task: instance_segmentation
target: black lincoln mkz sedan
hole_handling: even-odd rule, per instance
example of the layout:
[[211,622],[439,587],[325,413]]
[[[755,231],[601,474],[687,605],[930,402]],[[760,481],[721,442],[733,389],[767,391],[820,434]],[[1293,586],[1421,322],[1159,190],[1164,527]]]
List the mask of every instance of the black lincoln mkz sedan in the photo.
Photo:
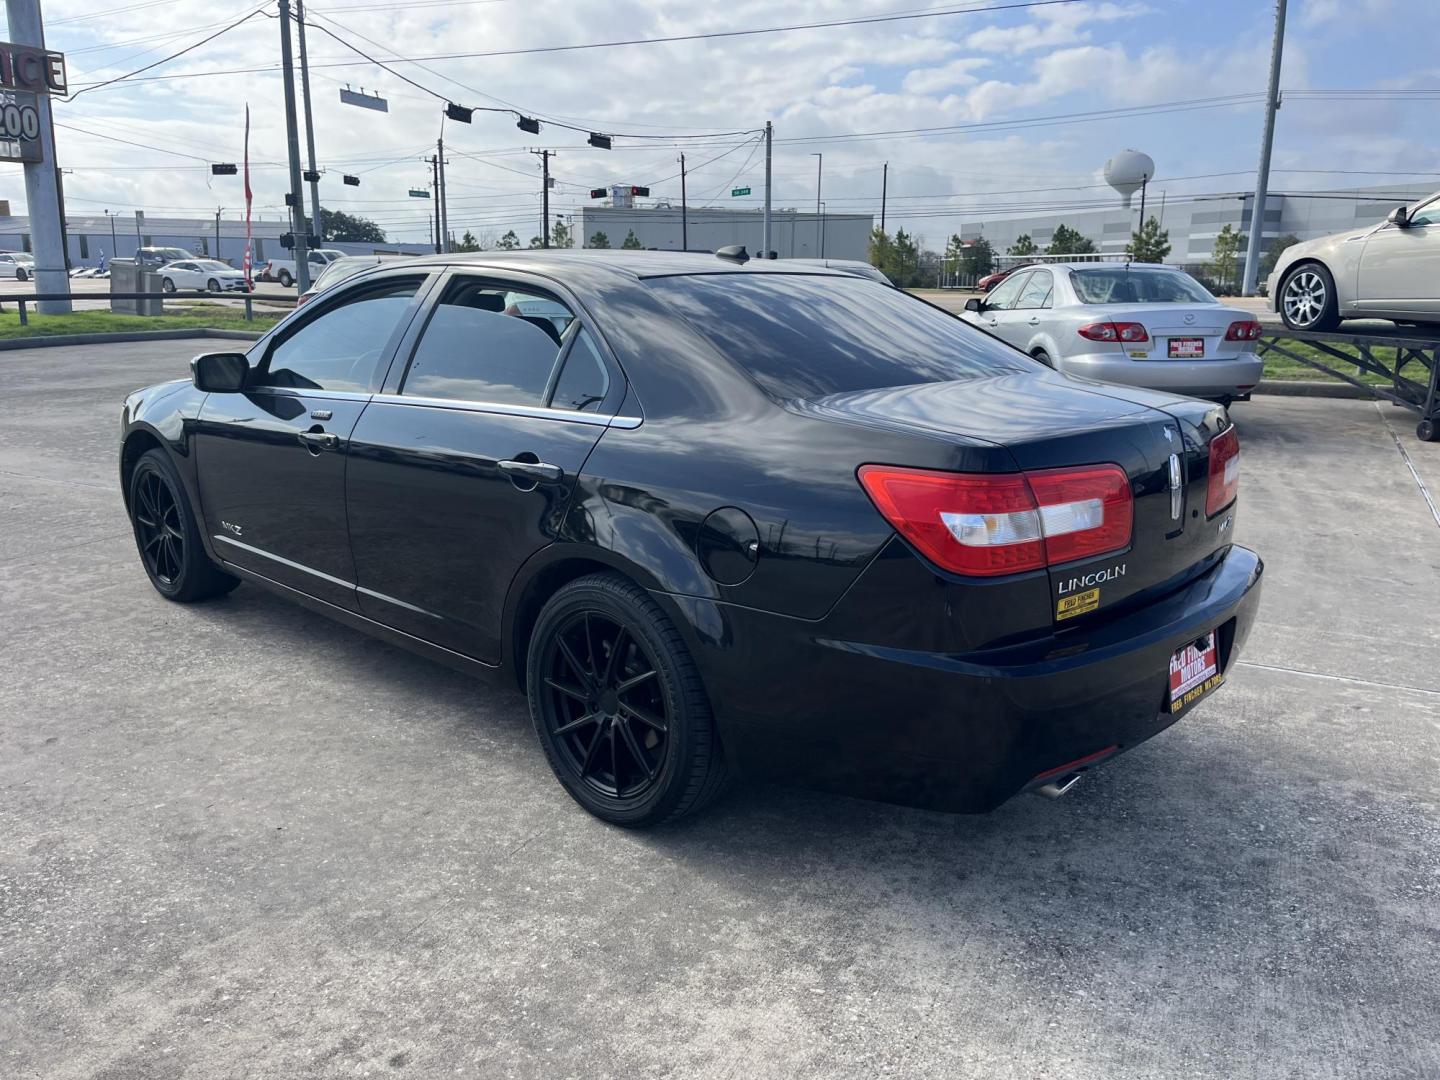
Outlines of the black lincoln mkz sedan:
[[1222,407],[1163,393],[1087,382],[1054,372],[928,303],[875,282],[814,267],[683,254],[547,252],[429,258],[379,266],[321,294],[246,351],[197,356],[190,379],[136,391],[124,403],[120,476],[144,568],[162,596],[184,602],[222,595],[244,579],[464,670],[505,673],[525,689],[537,734],[560,782],[587,810],[618,825],[650,825],[702,807],[732,775],[757,776],[949,811],[985,811],[1023,789],[1062,790],[1081,772],[1163,730],[1219,685],[1235,662],[1257,609],[1262,561],[1234,542],[1239,439]]

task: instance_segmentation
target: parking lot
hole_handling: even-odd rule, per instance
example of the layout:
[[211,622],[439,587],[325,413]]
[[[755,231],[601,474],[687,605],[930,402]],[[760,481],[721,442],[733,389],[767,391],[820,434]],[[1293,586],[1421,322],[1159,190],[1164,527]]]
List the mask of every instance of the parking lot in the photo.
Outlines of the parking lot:
[[0,353],[0,1076],[8,1078],[470,1076],[875,1077],[1432,1077],[1440,1074],[1440,522],[1440,444],[1417,443],[1411,413],[1366,401],[1260,397],[1235,407],[1243,459],[1238,537],[1268,563],[1261,617],[1227,688],[1169,731],[1091,775],[1059,802],[1023,796],[985,817],[949,816],[776,788],[741,787],[705,816],[643,835],[609,828],[583,814],[550,776],[519,693],[454,674],[245,585],[221,601],[183,608],[156,597],[138,563],[115,476],[119,405],[127,390],[185,372],[202,339]]

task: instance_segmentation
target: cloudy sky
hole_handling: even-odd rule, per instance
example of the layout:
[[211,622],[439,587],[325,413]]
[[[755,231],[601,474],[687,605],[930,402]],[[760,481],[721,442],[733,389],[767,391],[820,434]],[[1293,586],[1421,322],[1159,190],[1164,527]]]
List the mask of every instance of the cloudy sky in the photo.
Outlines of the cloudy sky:
[[[1062,0],[1041,5],[904,0],[669,0],[663,3],[614,0],[313,0],[306,13],[323,203],[377,220],[394,240],[425,239],[428,202],[406,196],[408,188],[429,186],[428,156],[442,132],[440,96],[464,105],[505,108],[616,135],[611,152],[587,148],[584,134],[547,124],[538,136],[521,132],[507,113],[476,113],[473,125],[445,122],[452,228],[492,240],[511,227],[525,240],[539,230],[538,148],[554,149],[552,213],[587,204],[589,189],[616,181],[649,185],[655,197],[679,200],[678,154],[687,154],[691,205],[758,206],[763,182],[763,151],[752,131],[775,121],[775,207],[815,206],[817,153],[821,153],[826,212],[878,213],[883,162],[890,165],[888,224],[916,231],[937,247],[962,222],[1024,207],[1082,206],[1113,197],[1100,178],[1105,158],[1128,145],[1148,151],[1157,162],[1156,188],[1171,194],[1234,191],[1253,184],[1273,17],[1265,0]],[[49,45],[67,52],[72,92],[159,61],[255,11],[244,24],[138,77],[82,92],[55,108],[69,213],[112,211],[198,216],[244,205],[238,178],[209,176],[208,161],[240,161],[244,104],[251,108],[256,215],[283,214],[285,132],[275,8],[197,0],[44,0]],[[1440,146],[1433,122],[1440,96],[1413,93],[1440,88],[1440,5],[1430,0],[1291,0],[1273,188],[1294,191],[1404,182],[1440,188]],[[760,34],[558,51],[550,47],[706,34],[932,11],[947,14]],[[340,104],[339,90],[346,85],[384,94],[391,110],[384,115]],[[24,190],[16,168],[4,196],[21,212]],[[392,74],[360,58],[354,48],[388,62]],[[345,171],[362,177],[359,188],[341,185]],[[730,198],[736,186],[751,186],[752,198]]]

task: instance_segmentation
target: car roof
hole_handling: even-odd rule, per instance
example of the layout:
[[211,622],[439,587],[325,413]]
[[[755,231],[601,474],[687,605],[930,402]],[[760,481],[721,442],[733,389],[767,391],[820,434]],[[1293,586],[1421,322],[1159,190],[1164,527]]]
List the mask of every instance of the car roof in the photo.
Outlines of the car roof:
[[855,275],[815,265],[795,266],[796,260],[769,260],[753,258],[744,263],[715,255],[678,252],[608,249],[527,249],[520,251],[491,251],[417,256],[406,265],[417,267],[460,266],[483,268],[521,270],[561,277],[627,277],[633,280],[677,275],[769,273],[817,275],[851,278]]

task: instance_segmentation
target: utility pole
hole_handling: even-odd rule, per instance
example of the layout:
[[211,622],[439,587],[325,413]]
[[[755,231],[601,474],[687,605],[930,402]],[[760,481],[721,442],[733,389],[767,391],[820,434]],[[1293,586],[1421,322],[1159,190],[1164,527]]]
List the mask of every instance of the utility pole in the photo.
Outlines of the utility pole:
[[1148,174],[1142,174],[1139,226],[1142,233],[1145,225],[1145,212],[1146,198],[1148,183]]
[[313,234],[323,242],[323,224],[318,189],[319,176],[316,163],[314,128],[312,113],[304,15],[304,0],[295,0],[295,5],[301,75],[301,84],[307,144],[308,170],[310,185],[312,213],[311,217]]
[[531,151],[540,155],[542,162],[542,213],[541,222],[542,226],[541,237],[542,248],[550,248],[549,227],[549,197],[550,181],[548,167],[548,162],[551,151],[547,150]]
[[[35,289],[36,293],[69,294],[68,257],[65,239],[65,220],[60,167],[56,156],[51,99],[47,91],[33,95],[39,126],[38,139],[41,159],[23,164],[24,183],[35,261]],[[44,32],[39,0],[6,0],[10,42],[45,50]],[[40,314],[64,314],[72,311],[69,299],[37,302],[36,309]]]
[[215,252],[214,256],[218,261],[221,257],[221,214],[224,207],[217,207],[215,214]]
[[767,121],[765,127],[765,186],[763,234],[764,258],[772,258],[771,210],[772,158],[773,125],[771,121]]
[[303,294],[309,289],[310,283],[301,173],[292,48],[290,33],[290,0],[278,0],[281,36],[281,52],[289,170],[289,190],[288,197],[298,293]]
[[436,254],[441,253],[440,236],[441,238],[438,166],[438,156],[432,155],[430,162],[432,166],[432,189],[433,202],[432,213],[433,239]]
[[681,153],[679,160],[681,170],[680,175],[682,190],[682,251],[688,250],[688,218],[686,194],[686,178],[685,155]]
[[885,233],[886,223],[886,208],[888,192],[888,161],[883,164],[882,179],[882,199],[880,228],[883,235]]
[[437,210],[440,233],[440,252],[445,253],[450,252],[450,243],[448,223],[448,212],[446,194],[445,163],[443,145],[443,137],[437,141],[438,195],[438,203]]
[[823,175],[823,153],[813,153],[812,156],[817,156],[817,184],[816,207],[817,237],[816,248],[817,256],[822,243],[821,206],[821,195]]
[[1279,82],[1280,78],[1286,13],[1286,0],[1277,0],[1262,144],[1251,218],[1251,227],[1248,239],[1242,290],[1244,296],[1253,296],[1256,291],[1264,222],[1276,112],[1280,106]]

